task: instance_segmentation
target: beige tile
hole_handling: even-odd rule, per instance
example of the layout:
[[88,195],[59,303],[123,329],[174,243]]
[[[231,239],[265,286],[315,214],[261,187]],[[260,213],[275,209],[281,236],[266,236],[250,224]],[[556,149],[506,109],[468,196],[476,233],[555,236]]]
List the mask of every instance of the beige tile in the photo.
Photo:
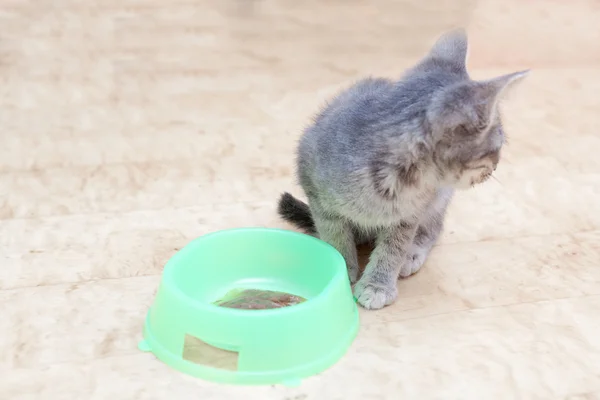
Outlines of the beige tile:
[[593,0],[578,0],[567,3],[559,0],[522,2],[517,0],[501,1],[488,1],[478,1],[472,16],[470,30],[474,35],[472,53],[476,55],[474,65],[511,66],[517,64],[528,63],[533,68],[552,66],[568,67],[597,65],[600,61],[600,50],[596,44],[600,37],[600,32],[591,28],[600,22],[599,4]]
[[[599,326],[595,314],[600,304],[598,296],[491,308],[412,319],[399,324],[381,324],[363,325],[365,331],[374,330],[373,335],[380,339],[362,347],[357,346],[364,364],[374,363],[389,373],[390,381],[386,394],[398,389],[407,397],[444,398],[560,398],[568,394],[597,389],[600,383],[593,373],[600,365],[600,343],[597,335],[591,333]],[[393,343],[398,352],[390,352],[388,343]]]
[[1,340],[0,353],[0,370],[19,368],[41,367],[69,361],[83,361],[110,356],[135,353],[137,344],[140,339],[147,308],[151,305],[159,280],[157,276],[97,281],[0,291],[0,302],[3,312],[3,317],[0,323]]
[[[0,302],[0,396],[12,399],[164,399],[171,398],[296,400],[453,399],[598,399],[600,391],[600,269],[600,162],[597,155],[600,100],[598,5],[594,0],[559,1],[475,0],[447,1],[318,1],[236,0],[95,2],[6,0],[0,6]],[[472,191],[458,193],[448,215],[445,233],[421,273],[399,282],[399,302],[379,312],[361,311],[361,331],[349,352],[336,366],[296,388],[272,387],[244,388],[218,385],[182,376],[135,348],[165,261],[193,238],[215,230],[243,226],[289,227],[275,216],[275,200],[283,189],[300,194],[293,177],[294,151],[301,130],[328,97],[366,74],[395,77],[421,56],[442,29],[467,24],[472,39],[469,60],[473,77],[482,79],[528,67],[533,72],[503,104],[509,141],[495,180]]]
[[208,383],[186,377],[169,369],[148,355],[139,354],[57,364],[44,368],[35,366],[13,370],[0,383],[0,389],[17,399],[42,398],[86,398],[97,399],[112,398],[157,399],[197,396],[208,399],[245,399],[250,395],[263,399],[385,399],[392,395],[402,398],[442,398],[446,399],[523,398],[533,399],[562,398],[591,395],[600,389],[600,379],[592,371],[600,369],[600,342],[597,335],[598,323],[593,321],[600,310],[599,296],[441,314],[406,320],[400,325],[377,320],[378,313],[369,313],[375,318],[368,324],[363,324],[359,337],[349,352],[337,365],[318,376],[308,379],[298,388],[273,387],[243,388]]
[[226,168],[222,175],[219,166],[203,168],[192,162],[182,163],[119,164],[71,169],[50,169],[32,172],[8,172],[0,175],[0,188],[6,190],[5,201],[0,207],[0,219],[31,218],[59,215],[119,212],[187,207],[214,204],[216,197],[227,203],[235,201],[241,203],[257,201],[268,201],[275,202],[281,191],[294,182],[288,168],[281,170],[250,166],[244,171],[228,179]]
[[600,271],[597,267],[600,258],[599,231],[569,235],[522,237],[513,239],[443,244],[434,248],[425,266],[417,275],[399,281],[399,300],[389,308],[389,313],[366,313],[362,320],[382,319],[390,323],[455,311],[504,306],[541,301],[596,295],[600,295]]
[[[0,383],[0,390],[19,400],[55,398],[59,400],[85,399],[96,400],[112,398],[125,399],[158,399],[200,397],[204,399],[240,399],[247,398],[248,388],[217,385],[188,377],[174,371],[157,361],[150,355],[138,353],[134,355],[97,359],[86,362],[56,364],[45,368],[17,369],[10,372]],[[252,388],[252,393],[262,399],[271,400],[284,398],[288,394],[301,393],[299,389],[288,390],[278,387],[266,387]]]
[[59,284],[98,279],[108,279],[159,274],[167,260],[178,250],[197,237],[216,230],[243,227],[265,226],[292,229],[278,219],[274,212],[275,201],[265,203],[245,203],[215,204],[199,207],[125,213],[77,215],[39,219],[16,219],[0,222],[0,245],[4,250],[0,255],[1,264],[6,268],[0,269],[0,288],[7,289],[21,287]]

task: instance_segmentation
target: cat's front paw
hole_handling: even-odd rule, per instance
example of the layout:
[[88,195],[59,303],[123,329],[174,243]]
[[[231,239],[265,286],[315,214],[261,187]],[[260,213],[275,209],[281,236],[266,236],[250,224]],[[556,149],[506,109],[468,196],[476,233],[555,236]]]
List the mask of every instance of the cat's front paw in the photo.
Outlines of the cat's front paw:
[[355,286],[354,290],[354,294],[359,304],[365,308],[371,310],[380,309],[393,303],[396,299],[398,295],[396,284],[385,284],[377,282],[373,282],[368,276],[364,276]]
[[410,276],[414,274],[419,271],[425,262],[428,254],[424,249],[414,248],[409,254],[404,264],[401,269],[399,274],[399,278],[405,278]]

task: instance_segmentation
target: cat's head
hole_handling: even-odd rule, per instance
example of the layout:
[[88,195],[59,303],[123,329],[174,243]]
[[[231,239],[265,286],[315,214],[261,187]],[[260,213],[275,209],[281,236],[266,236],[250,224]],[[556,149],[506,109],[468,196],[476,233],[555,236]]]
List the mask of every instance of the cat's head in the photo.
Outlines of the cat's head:
[[457,188],[467,188],[483,182],[489,178],[499,163],[501,150],[505,140],[498,104],[500,99],[507,89],[525,77],[529,71],[521,71],[483,81],[471,80],[466,71],[467,37],[464,30],[455,30],[441,37],[435,44],[430,52],[417,68],[419,73],[438,77],[439,86],[435,91],[426,113],[427,120],[434,142],[434,159],[445,183]]

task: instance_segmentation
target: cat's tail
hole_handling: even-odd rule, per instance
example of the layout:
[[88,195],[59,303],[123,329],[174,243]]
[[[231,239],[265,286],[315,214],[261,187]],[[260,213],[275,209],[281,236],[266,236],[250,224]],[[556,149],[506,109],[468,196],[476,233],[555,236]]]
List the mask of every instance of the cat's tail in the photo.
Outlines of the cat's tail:
[[308,205],[302,201],[296,198],[289,193],[285,192],[281,196],[278,203],[278,212],[281,217],[292,224],[310,234],[315,234],[316,232],[315,224]]

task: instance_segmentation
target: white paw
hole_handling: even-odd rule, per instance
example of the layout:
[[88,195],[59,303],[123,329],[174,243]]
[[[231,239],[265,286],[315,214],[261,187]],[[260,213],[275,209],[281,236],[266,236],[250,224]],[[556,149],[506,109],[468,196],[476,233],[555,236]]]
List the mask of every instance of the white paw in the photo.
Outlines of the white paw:
[[380,309],[393,303],[396,299],[398,295],[396,284],[385,285],[380,283],[372,283],[368,276],[364,276],[356,285],[354,289],[354,294],[359,304],[365,308],[371,310]]
[[414,274],[420,270],[424,263],[428,254],[428,253],[420,249],[413,249],[409,254],[405,262],[400,271],[399,276],[401,278],[405,278],[410,276]]

